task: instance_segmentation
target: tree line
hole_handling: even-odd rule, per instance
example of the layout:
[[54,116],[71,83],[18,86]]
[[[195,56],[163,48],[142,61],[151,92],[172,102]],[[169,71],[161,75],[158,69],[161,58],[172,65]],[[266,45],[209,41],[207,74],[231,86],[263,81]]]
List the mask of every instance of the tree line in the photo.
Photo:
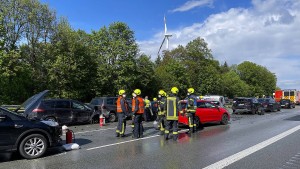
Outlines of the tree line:
[[128,96],[136,88],[141,89],[143,95],[155,97],[161,88],[168,92],[174,85],[179,88],[181,97],[185,95],[187,88],[194,87],[198,95],[213,94],[223,95],[231,98],[237,96],[254,96],[271,95],[276,87],[276,76],[266,68],[248,61],[235,65],[228,66],[226,62],[221,64],[213,57],[212,53],[204,39],[199,37],[191,41],[185,46],[181,46],[169,51],[165,51],[153,61],[150,56],[141,53],[135,38],[134,31],[130,29],[126,23],[120,22],[115,22],[89,33],[83,30],[74,30],[64,17],[57,18],[55,11],[50,9],[48,5],[41,3],[37,0],[2,0],[0,6],[0,104],[19,104],[34,94],[47,89],[52,90],[52,97],[71,98],[86,102],[90,101],[94,96],[115,96],[119,89],[125,89]]

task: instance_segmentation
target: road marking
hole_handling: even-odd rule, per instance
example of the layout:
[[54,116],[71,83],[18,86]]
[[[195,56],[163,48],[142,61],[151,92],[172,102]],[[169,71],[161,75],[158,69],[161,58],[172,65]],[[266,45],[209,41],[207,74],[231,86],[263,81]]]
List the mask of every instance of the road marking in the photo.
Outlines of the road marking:
[[[112,146],[126,143],[133,142],[141,140],[143,140],[156,137],[160,136],[162,135],[155,135],[147,137],[136,139],[130,140],[122,142],[114,143],[106,145],[95,147],[87,149],[85,149],[89,151],[90,150],[98,149],[106,147],[108,147]],[[177,133],[183,133],[189,130],[190,129],[183,129],[185,130],[181,130]]]
[[271,138],[255,145],[251,147],[237,153],[224,159],[219,161],[204,168],[205,169],[221,169],[229,165],[242,159],[243,158],[252,154],[259,150],[260,150],[270,145],[295,132],[299,130],[300,129],[300,125],[286,131]]

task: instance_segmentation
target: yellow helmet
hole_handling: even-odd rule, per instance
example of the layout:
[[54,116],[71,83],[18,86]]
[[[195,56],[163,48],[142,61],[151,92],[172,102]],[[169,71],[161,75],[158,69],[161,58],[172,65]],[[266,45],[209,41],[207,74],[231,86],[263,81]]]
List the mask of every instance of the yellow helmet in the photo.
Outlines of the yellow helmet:
[[188,91],[188,93],[192,94],[193,92],[194,94],[194,88],[189,88]]
[[136,95],[140,95],[141,94],[141,90],[139,89],[135,89],[134,92]]
[[200,99],[203,99],[203,96],[200,96]]
[[162,90],[161,90],[157,93],[162,96],[166,93]]
[[157,98],[153,98],[153,101],[157,101]]
[[119,91],[119,95],[123,95],[125,92],[126,91],[122,89],[120,90]]
[[172,87],[171,91],[173,94],[177,94],[179,91],[177,87]]

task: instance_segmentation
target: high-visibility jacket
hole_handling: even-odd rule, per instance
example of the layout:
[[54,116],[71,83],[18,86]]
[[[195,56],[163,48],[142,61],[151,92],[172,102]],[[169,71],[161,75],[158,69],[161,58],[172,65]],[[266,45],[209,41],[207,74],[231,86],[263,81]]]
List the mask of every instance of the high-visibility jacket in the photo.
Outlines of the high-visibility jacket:
[[145,107],[148,108],[150,107],[150,100],[146,99],[145,100]]
[[132,112],[135,114],[142,114],[144,113],[145,105],[143,99],[141,97],[137,96],[136,98],[132,100]]
[[197,99],[195,95],[191,95],[187,97],[187,101],[186,108],[188,113],[194,113],[196,112],[197,104]]
[[172,95],[169,97],[167,97],[167,104],[165,105],[166,109],[166,119],[169,120],[175,120],[177,121],[178,119],[178,115],[179,117],[178,113],[179,109],[178,108],[179,101],[178,97],[174,96],[176,95]]
[[165,110],[166,98],[165,97],[161,97],[161,99],[159,99],[158,104],[158,115],[165,115]]
[[117,113],[123,113],[121,112],[127,113],[128,111],[128,104],[125,99],[121,96],[119,96],[117,100]]

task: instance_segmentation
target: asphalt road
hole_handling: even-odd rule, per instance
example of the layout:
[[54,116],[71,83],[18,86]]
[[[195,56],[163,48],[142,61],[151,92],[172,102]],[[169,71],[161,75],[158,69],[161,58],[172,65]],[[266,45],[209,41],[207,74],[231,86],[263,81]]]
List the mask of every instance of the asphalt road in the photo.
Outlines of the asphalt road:
[[226,125],[213,124],[205,125],[204,129],[199,131],[191,136],[187,135],[183,127],[176,143],[172,140],[165,141],[162,136],[158,136],[158,131],[153,128],[152,122],[144,123],[145,133],[143,139],[132,139],[130,126],[126,129],[127,137],[121,138],[115,138],[115,129],[116,123],[110,123],[101,128],[97,125],[85,125],[71,126],[76,135],[76,142],[81,145],[81,149],[66,152],[61,148],[53,148],[47,153],[45,157],[33,160],[28,160],[22,159],[18,154],[0,154],[0,169],[17,168],[36,168],[41,169],[45,168],[49,169],[66,168],[74,169],[91,168],[128,168],[132,169],[145,168],[170,168],[174,169],[179,168],[226,168],[230,169],[277,168],[300,168],[300,148],[299,144],[300,134],[300,106],[293,109],[283,109],[279,112],[266,113],[265,115],[252,115],[248,114],[236,115],[232,115],[230,124]]

